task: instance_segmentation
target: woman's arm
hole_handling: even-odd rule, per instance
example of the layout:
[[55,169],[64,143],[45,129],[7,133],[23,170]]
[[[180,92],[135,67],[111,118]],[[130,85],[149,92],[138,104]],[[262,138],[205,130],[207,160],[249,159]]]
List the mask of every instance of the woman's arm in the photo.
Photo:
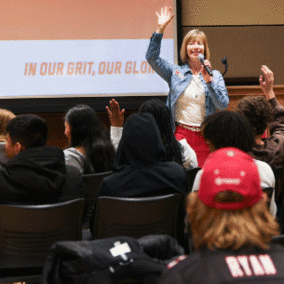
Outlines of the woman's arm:
[[172,76],[173,64],[170,63],[163,59],[159,56],[160,54],[161,42],[163,35],[163,33],[168,24],[170,23],[174,16],[171,10],[171,8],[165,7],[166,8],[162,8],[160,14],[157,11],[156,13],[158,17],[158,25],[156,30],[150,40],[150,43],[146,54],[146,58],[148,62],[156,73],[159,75],[170,84],[171,76]]
[[210,97],[215,107],[222,110],[228,107],[229,101],[228,93],[223,77],[220,73],[219,71],[214,70],[213,73],[214,78],[211,82],[207,83],[207,85],[209,89]]

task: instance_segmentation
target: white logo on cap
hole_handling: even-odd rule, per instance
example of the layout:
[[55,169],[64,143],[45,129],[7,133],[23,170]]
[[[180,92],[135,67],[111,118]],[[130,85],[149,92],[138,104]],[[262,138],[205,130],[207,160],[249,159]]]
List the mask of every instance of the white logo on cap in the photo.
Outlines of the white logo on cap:
[[214,172],[215,175],[219,174],[219,172],[220,172],[217,168]]
[[216,178],[215,180],[215,184],[218,185],[226,184],[228,185],[232,185],[230,184],[236,185],[240,184],[241,180],[238,178]]
[[227,154],[229,157],[232,157],[236,154],[232,151],[228,151]]
[[242,177],[245,176],[246,172],[245,174],[245,171],[241,171],[240,174]]

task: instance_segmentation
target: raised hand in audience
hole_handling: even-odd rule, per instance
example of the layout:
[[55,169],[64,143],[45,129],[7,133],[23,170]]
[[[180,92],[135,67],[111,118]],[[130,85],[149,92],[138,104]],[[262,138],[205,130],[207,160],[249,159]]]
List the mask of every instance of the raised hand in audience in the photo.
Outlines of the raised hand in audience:
[[273,90],[274,79],[274,75],[272,71],[265,65],[264,64],[261,68],[263,75],[260,75],[259,82],[264,94],[265,94],[267,100],[269,100],[275,97],[275,94]]
[[113,99],[109,101],[110,107],[106,106],[106,108],[110,122],[111,126],[118,127],[122,127],[124,122],[124,117],[125,109],[120,110],[120,107],[118,102],[114,99]]
[[174,15],[172,12],[172,11],[171,7],[165,7],[163,8],[162,8],[160,13],[159,14],[156,10],[156,14],[158,17],[158,26],[156,30],[157,33],[164,33],[164,31],[166,27],[170,22],[173,19]]

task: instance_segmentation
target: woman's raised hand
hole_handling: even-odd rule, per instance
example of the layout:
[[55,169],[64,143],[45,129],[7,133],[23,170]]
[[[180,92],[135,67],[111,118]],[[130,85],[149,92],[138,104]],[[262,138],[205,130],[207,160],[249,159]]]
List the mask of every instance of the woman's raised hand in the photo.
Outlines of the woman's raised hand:
[[173,19],[174,15],[172,12],[172,11],[171,7],[165,7],[161,9],[160,13],[159,14],[156,10],[156,14],[158,18],[158,26],[156,30],[157,33],[164,33],[164,31],[166,27],[170,22]]

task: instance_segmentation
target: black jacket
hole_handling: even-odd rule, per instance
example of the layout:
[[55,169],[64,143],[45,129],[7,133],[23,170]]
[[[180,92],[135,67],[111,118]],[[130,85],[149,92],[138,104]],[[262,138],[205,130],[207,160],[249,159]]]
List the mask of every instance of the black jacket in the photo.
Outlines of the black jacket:
[[182,167],[174,162],[165,162],[166,158],[166,152],[162,142],[161,135],[155,120],[151,114],[145,113],[130,115],[125,124],[120,142],[114,159],[113,174],[103,179],[97,196],[132,197],[146,197],[163,195],[175,193],[187,194],[189,187],[187,177]]
[[59,148],[48,146],[30,148],[22,151],[14,157],[8,162],[1,165],[0,172],[0,204],[42,204],[60,202],[77,198],[86,197],[86,194],[79,171],[73,167],[66,167],[63,151]]
[[[88,284],[95,283],[110,284],[120,280],[129,278],[134,279],[146,284],[158,284],[160,275],[166,267],[166,263],[176,256],[185,253],[173,238],[163,235],[152,235],[146,236],[137,240],[129,237],[120,237],[104,239],[94,241],[60,242],[56,243],[51,247],[49,256],[47,257],[43,272],[43,283],[46,284]],[[111,250],[122,245],[128,249],[122,249],[124,258],[120,253],[116,254]]]

